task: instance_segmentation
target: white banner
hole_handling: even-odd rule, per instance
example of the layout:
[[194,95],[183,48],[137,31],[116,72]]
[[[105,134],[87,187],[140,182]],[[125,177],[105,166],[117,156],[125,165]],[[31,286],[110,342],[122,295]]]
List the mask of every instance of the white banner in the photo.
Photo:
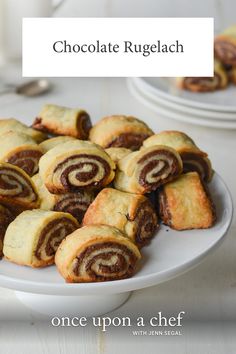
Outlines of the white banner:
[[213,76],[213,52],[213,18],[24,18],[23,23],[23,76],[52,77],[113,77],[158,76],[162,77],[185,76]]

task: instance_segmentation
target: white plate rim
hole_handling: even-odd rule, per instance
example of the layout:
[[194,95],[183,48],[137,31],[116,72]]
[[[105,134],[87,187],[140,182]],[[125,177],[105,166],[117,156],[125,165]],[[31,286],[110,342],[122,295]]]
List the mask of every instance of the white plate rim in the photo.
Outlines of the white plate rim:
[[188,106],[164,99],[163,97],[155,95],[152,91],[147,90],[146,91],[144,86],[143,85],[139,85],[139,81],[136,81],[131,78],[130,80],[140,93],[154,101],[158,104],[160,104],[168,108],[182,112],[186,114],[190,114],[199,117],[199,119],[210,119],[223,122],[227,121],[230,123],[231,121],[236,123],[236,112],[234,113],[226,113],[222,112],[199,109]]
[[214,251],[222,242],[231,224],[233,213],[233,204],[231,195],[223,179],[215,172],[214,179],[216,177],[218,182],[225,191],[225,197],[224,199],[228,209],[228,218],[226,223],[222,225],[221,234],[205,251],[184,263],[176,267],[148,275],[137,276],[127,279],[108,282],[95,283],[71,284],[66,283],[50,284],[42,282],[28,281],[7,276],[0,274],[0,286],[19,291],[22,291],[32,293],[58,295],[63,295],[72,296],[79,295],[112,294],[121,293],[149,287],[171,279],[188,271],[200,263],[206,256]]
[[159,105],[155,102],[149,97],[147,97],[144,93],[140,93],[137,86],[135,86],[134,82],[128,79],[128,86],[131,93],[136,99],[155,112],[164,116],[169,119],[171,119],[182,122],[195,125],[208,127],[220,129],[236,129],[236,122],[228,121],[227,122],[218,120],[207,119],[203,119],[199,117],[187,115],[184,113],[180,113]]
[[153,86],[149,83],[145,81],[145,78],[137,77],[131,79],[139,83],[139,87],[141,85],[145,86],[145,90],[150,90],[155,95],[160,96],[169,101],[173,101],[177,103],[192,107],[198,108],[199,109],[203,109],[212,111],[223,112],[230,112],[235,113],[236,111],[236,106],[230,107],[221,105],[207,104],[202,102],[198,102],[190,100],[167,93]]

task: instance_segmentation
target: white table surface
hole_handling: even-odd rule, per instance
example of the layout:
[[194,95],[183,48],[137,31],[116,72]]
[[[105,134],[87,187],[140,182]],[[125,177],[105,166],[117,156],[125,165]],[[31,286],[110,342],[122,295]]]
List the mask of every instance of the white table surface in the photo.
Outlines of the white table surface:
[[[158,352],[166,354],[172,353],[179,354],[189,353],[226,354],[232,354],[236,352],[235,326],[236,322],[236,223],[234,218],[232,226],[223,244],[198,267],[179,277],[163,284],[135,292],[126,304],[114,312],[109,316],[152,317],[160,311],[166,315],[176,314],[180,311],[186,312],[182,336],[161,337],[153,336],[134,337],[129,328],[123,329],[109,329],[105,334],[95,328],[55,328],[51,327],[48,319],[42,318],[26,308],[16,299],[13,291],[0,288],[0,341],[1,353],[8,354],[16,353],[21,354],[36,353],[49,353],[114,354],[124,352],[139,354],[146,352],[153,354]],[[152,128],[156,131],[167,129],[183,130],[193,138],[203,150],[208,152],[214,167],[226,182],[235,201],[236,197],[236,182],[234,173],[236,172],[236,131],[228,131],[204,128],[180,123],[161,117],[149,110],[133,98],[128,91],[125,79],[109,79],[95,78],[71,79],[64,78],[51,80],[54,84],[54,90],[47,95],[32,99],[11,95],[0,96],[0,117],[7,117],[13,116],[31,123],[45,101],[74,107],[81,106],[87,109],[90,113],[92,118],[97,118],[111,114],[131,114],[145,120],[145,116],[152,119]],[[2,82],[7,81],[20,80],[20,73],[9,67],[2,72]]]

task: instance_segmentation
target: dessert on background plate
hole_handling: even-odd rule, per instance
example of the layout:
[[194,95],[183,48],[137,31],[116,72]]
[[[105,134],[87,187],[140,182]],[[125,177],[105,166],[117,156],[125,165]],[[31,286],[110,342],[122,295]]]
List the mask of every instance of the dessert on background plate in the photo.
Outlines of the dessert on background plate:
[[214,53],[215,57],[214,66],[214,77],[185,77],[176,79],[176,84],[179,88],[187,90],[194,92],[215,92],[213,91],[224,89],[231,83],[235,84],[236,82],[235,78],[236,62],[236,25],[233,25],[225,30],[220,34],[215,37],[214,44]]
[[224,67],[222,63],[221,63],[217,60],[215,60],[214,65],[214,76],[212,77],[181,77],[176,79],[176,83],[179,88],[195,92],[211,92],[222,89],[226,88],[228,84],[228,77],[227,72]]
[[223,64],[228,65],[236,66],[236,25],[234,25],[224,30],[221,34],[217,35],[215,39],[214,46],[215,55]]

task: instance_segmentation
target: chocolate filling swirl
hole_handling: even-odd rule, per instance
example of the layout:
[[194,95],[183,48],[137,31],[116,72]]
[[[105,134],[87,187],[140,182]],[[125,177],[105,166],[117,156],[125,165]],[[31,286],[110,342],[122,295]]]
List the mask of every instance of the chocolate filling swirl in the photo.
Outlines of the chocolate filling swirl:
[[40,260],[48,261],[53,260],[56,251],[58,247],[64,238],[69,234],[76,230],[77,228],[76,224],[71,220],[65,217],[62,217],[54,220],[48,223],[41,232],[38,241],[37,246],[35,250],[35,257]]
[[13,221],[14,217],[10,210],[7,209],[7,208],[0,205],[0,259],[2,258],[3,254],[2,250],[3,248],[3,242],[6,230],[9,224]]
[[110,173],[111,169],[107,161],[100,156],[85,154],[79,154],[77,155],[71,156],[62,162],[55,168],[54,173],[59,175],[60,181],[65,190],[70,191],[75,191],[81,188],[88,188],[86,187],[97,188],[102,187]]
[[33,202],[37,200],[37,196],[31,185],[28,180],[25,179],[24,176],[14,169],[12,169],[9,167],[2,167],[0,170],[0,195],[4,197],[11,197],[26,198],[28,202]]
[[183,168],[184,173],[196,171],[200,176],[202,180],[208,182],[211,178],[212,172],[211,168],[207,163],[204,157],[200,156],[197,154],[192,153],[188,152],[181,153],[181,155],[183,162]]
[[92,126],[92,124],[90,118],[88,114],[84,112],[85,113],[81,114],[77,121],[77,128],[79,132],[79,138],[83,140],[83,139],[87,139],[88,137],[89,132]]
[[120,244],[116,242],[100,242],[93,245],[88,246],[82,253],[77,256],[73,263],[73,272],[75,276],[88,277],[92,283],[92,281],[101,281],[122,279],[130,277],[134,272],[137,260],[138,260],[135,254],[128,248],[124,245]]
[[163,150],[152,151],[152,152],[148,153],[144,156],[138,161],[138,180],[140,185],[144,187],[146,192],[149,192],[156,189],[165,182],[166,182],[172,179],[176,176],[178,176],[181,171],[181,167],[177,158],[174,154],[169,151]]
[[62,196],[54,206],[53,210],[56,211],[60,211],[69,213],[75,217],[78,221],[80,224],[87,209],[91,203],[93,199],[92,196],[85,193],[79,192],[76,193],[74,193],[63,195]]
[[236,46],[229,42],[225,40],[219,39],[217,40],[216,38],[215,43],[215,53],[217,58],[225,64],[232,65],[236,66]]
[[183,88],[189,90],[199,92],[208,92],[213,91],[220,88],[222,83],[221,77],[218,73],[214,72],[214,77],[186,77],[184,80],[183,84]]
[[135,239],[135,243],[140,247],[142,247],[148,244],[153,236],[158,226],[157,217],[153,207],[151,205],[149,201],[142,203],[137,210],[135,217],[135,221],[137,226],[137,229]]
[[19,167],[25,171],[29,176],[33,176],[38,170],[38,164],[40,157],[41,159],[42,154],[40,151],[32,150],[26,150],[17,153],[10,157],[7,162],[8,162]]
[[150,134],[148,135],[149,134],[127,133],[123,133],[113,139],[105,148],[116,147],[121,147],[128,148],[132,150],[138,150],[141,146],[144,140],[150,136]]
[[172,219],[168,204],[166,194],[163,188],[159,193],[159,213],[162,220],[164,224],[171,226],[172,224]]

